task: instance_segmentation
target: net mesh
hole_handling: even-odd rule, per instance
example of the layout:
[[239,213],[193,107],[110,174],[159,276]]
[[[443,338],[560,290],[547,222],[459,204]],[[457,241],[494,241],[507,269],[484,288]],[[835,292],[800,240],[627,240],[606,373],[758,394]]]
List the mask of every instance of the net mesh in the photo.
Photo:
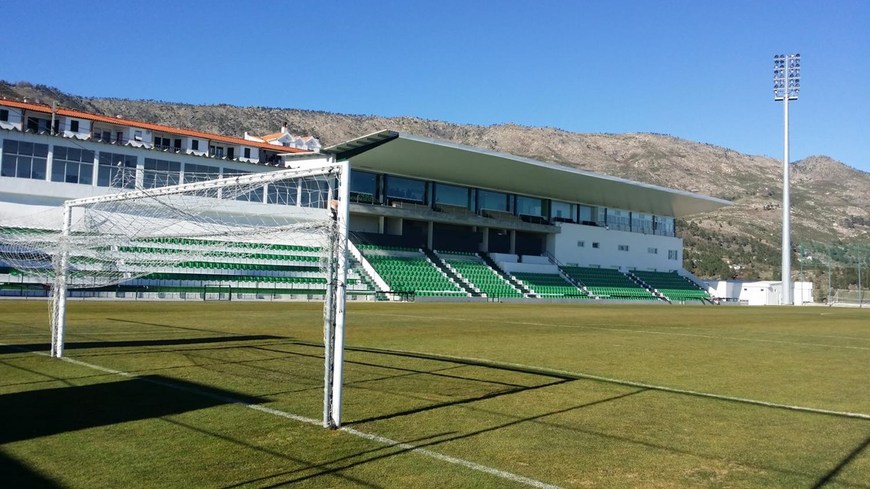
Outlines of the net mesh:
[[347,289],[347,163],[251,174],[238,172],[216,179],[213,174],[158,172],[147,170],[116,171],[112,194],[69,201],[63,207],[25,216],[4,212],[0,214],[0,273],[8,277],[15,271],[22,283],[39,284],[51,289],[51,356],[63,356],[67,292],[78,289],[105,292],[108,287],[135,287],[155,287],[159,294],[177,294],[180,299],[194,287],[205,298],[210,289],[225,283],[239,294],[271,291],[314,293],[324,298],[324,426],[339,427],[340,419],[344,311]]
[[184,183],[195,183],[187,191],[169,192],[165,184],[173,180],[156,172],[145,173],[117,172],[113,186],[120,196],[135,190],[136,198],[96,201],[71,207],[69,234],[62,237],[63,209],[58,208],[20,217],[0,216],[0,264],[27,283],[51,285],[62,272],[62,255],[67,254],[66,285],[68,289],[93,289],[132,282],[138,278],[169,279],[173,276],[219,276],[240,281],[260,279],[264,282],[280,277],[285,284],[305,283],[301,280],[323,274],[335,230],[328,205],[338,177],[333,169],[317,173],[285,170],[253,181],[241,174],[214,180],[214,175],[184,173]]

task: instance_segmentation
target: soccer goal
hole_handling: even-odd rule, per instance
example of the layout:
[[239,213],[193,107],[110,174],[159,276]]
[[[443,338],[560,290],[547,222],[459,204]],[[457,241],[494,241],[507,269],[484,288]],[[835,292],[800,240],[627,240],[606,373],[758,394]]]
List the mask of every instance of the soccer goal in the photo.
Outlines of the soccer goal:
[[870,295],[865,290],[857,289],[834,289],[834,291],[832,303],[836,304],[849,305],[861,307],[865,305],[870,305]]
[[347,162],[338,163],[322,157],[300,162],[298,168],[256,173],[214,174],[141,172],[118,173],[115,193],[65,201],[58,229],[4,227],[0,236],[4,261],[31,277],[42,275],[51,292],[51,356],[60,358],[64,353],[68,295],[73,291],[100,291],[129,289],[154,291],[171,299],[200,291],[203,297],[224,283],[238,294],[276,290],[314,294],[324,299],[324,343],[325,347],[324,426],[335,428],[340,426],[340,413],[345,310],[347,287],[347,236],[349,167]]

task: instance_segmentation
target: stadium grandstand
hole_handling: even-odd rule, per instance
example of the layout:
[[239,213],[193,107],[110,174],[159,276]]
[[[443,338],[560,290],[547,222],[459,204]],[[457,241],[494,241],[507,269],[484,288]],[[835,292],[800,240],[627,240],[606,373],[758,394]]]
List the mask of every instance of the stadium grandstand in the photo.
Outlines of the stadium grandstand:
[[[18,257],[23,251],[11,237],[57,233],[56,221],[46,217],[68,200],[295,168],[302,169],[325,161],[350,163],[348,299],[352,300],[465,300],[656,301],[676,303],[706,301],[711,297],[682,266],[682,240],[675,235],[675,218],[728,206],[729,201],[414,135],[385,130],[325,148],[314,139],[281,132],[266,136],[237,138],[23,102],[0,99],[0,296],[39,296],[48,294],[48,282],[38,268],[52,266],[51,257],[31,258],[26,267]],[[239,243],[221,242],[219,247],[199,236],[157,235],[112,249],[122,257],[106,264],[97,257],[77,257],[80,268],[111,267],[127,278],[109,286],[97,284],[68,292],[80,296],[168,299],[321,300],[326,289],[322,249],[296,234],[282,240],[247,238]],[[248,202],[264,214],[307,209],[328,213],[331,188],[302,179],[295,182],[280,182],[230,198]],[[187,257],[144,271],[141,265],[168,254]],[[223,202],[213,212],[231,212]]]

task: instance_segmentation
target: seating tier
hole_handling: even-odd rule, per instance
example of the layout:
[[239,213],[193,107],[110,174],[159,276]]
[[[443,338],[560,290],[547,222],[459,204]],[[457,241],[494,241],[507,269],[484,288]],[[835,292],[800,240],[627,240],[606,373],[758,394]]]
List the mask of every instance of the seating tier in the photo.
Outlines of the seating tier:
[[523,297],[522,293],[510,285],[495,271],[491,268],[478,256],[469,254],[449,253],[439,253],[440,258],[456,271],[456,273],[488,297],[505,298],[514,298]]
[[569,282],[559,275],[542,273],[514,272],[513,276],[524,283],[527,287],[540,297],[588,297],[586,293]]
[[413,292],[419,296],[461,296],[468,295],[463,290],[427,260],[424,254],[418,250],[411,248],[385,247],[373,245],[357,245],[368,261],[393,292]]
[[635,271],[634,274],[646,283],[673,301],[702,301],[710,298],[708,293],[675,272],[665,272]]
[[634,300],[658,300],[654,295],[634,282],[620,271],[613,269],[607,269],[571,266],[562,266],[563,272],[586,287],[589,292],[603,299]]

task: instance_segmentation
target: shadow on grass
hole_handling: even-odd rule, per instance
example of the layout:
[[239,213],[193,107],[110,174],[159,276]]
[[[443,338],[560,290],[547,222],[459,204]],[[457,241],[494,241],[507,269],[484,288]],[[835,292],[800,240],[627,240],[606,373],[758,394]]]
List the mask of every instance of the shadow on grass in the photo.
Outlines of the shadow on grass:
[[[541,385],[529,387],[519,386],[513,389],[441,403],[433,404],[405,411],[398,411],[368,418],[348,421],[344,424],[351,426],[398,417],[461,404],[469,404],[477,401],[559,384],[573,380],[582,380],[608,383],[638,389],[628,393],[583,405],[530,417],[519,417],[507,423],[478,431],[460,434],[422,446],[423,447],[474,436],[487,432],[526,422],[539,423],[611,439],[675,453],[705,457],[715,456],[683,450],[672,446],[662,445],[628,437],[622,437],[592,430],[586,430],[547,421],[542,418],[605,402],[608,402],[641,393],[660,391],[695,397],[709,398],[713,396],[686,391],[676,392],[669,389],[643,385],[611,379],[592,378],[585,375],[566,372],[555,372],[548,369],[500,363],[485,360],[469,359],[433,354],[374,348],[345,346],[347,351],[361,352],[382,355],[412,358],[536,375],[560,380]],[[851,487],[870,488],[868,484],[857,484],[836,480],[840,473],[870,447],[869,436],[833,468],[810,487],[819,488],[835,482]],[[761,464],[746,464],[759,469],[800,476],[812,480],[819,475]],[[712,397],[718,401],[754,405],[758,403],[739,399]],[[312,347],[322,347],[321,345],[297,340],[293,344]],[[776,409],[791,409],[774,405],[768,407]],[[837,413],[817,413],[821,415],[829,415],[838,416]],[[462,376],[450,375],[451,378],[461,380]],[[427,371],[416,371],[421,374],[432,375]],[[396,370],[405,370],[414,372],[410,369],[396,368]],[[384,368],[391,369],[395,367],[380,365]],[[346,359],[346,363],[357,363]],[[468,379],[478,382],[482,379]],[[292,482],[301,480],[295,478]]]
[[[273,340],[286,338],[270,335],[244,335],[242,336],[231,336],[188,338],[142,340],[106,341],[67,341],[64,346],[65,349],[116,348],[131,347],[172,346],[206,344],[211,344],[228,342]],[[0,345],[0,354],[49,351],[49,344],[47,343]]]
[[[244,482],[239,486],[269,479],[283,478],[270,485],[260,486],[271,488],[304,482],[318,477],[340,475],[344,471],[359,466],[411,452],[425,450],[435,446],[472,437],[524,423],[538,420],[542,418],[618,400],[646,391],[646,388],[558,410],[551,411],[532,416],[512,420],[508,422],[465,433],[451,434],[410,446],[410,443],[385,447],[395,450],[387,453],[371,454],[364,452],[342,457],[319,465],[317,473],[301,474],[305,469],[310,471],[311,467],[274,474],[255,480]],[[364,455],[370,455],[360,459],[358,458]]]
[[[528,387],[521,384],[492,380],[486,380],[444,372],[464,366],[471,365],[465,362],[436,359],[441,363],[450,363],[454,365],[436,369],[425,370],[354,360],[345,359],[344,364],[355,365],[400,372],[399,374],[389,375],[351,382],[344,382],[344,386],[352,386],[384,380],[417,375],[428,375],[441,378],[475,382],[484,384],[518,388]],[[323,361],[324,355],[303,353],[265,346],[253,346],[254,349],[297,357],[317,359]],[[323,349],[322,345],[295,341],[292,344]],[[349,351],[363,351],[350,347],[344,347]],[[553,377],[548,374],[543,377]],[[538,372],[536,375],[541,376]]]
[[140,325],[151,326],[186,331],[191,331],[209,333],[221,334],[229,336],[230,335],[240,335],[240,334],[204,328],[198,328],[187,326],[183,326],[171,324],[154,323],[117,318],[107,317],[106,320],[116,322]]
[[[332,465],[365,456],[370,456],[372,460],[383,458],[396,454],[392,445],[383,445],[373,448],[359,451],[324,462],[314,462],[293,455],[287,450],[277,450],[260,446],[178,420],[172,419],[165,420],[170,423],[225,442],[231,443],[270,456],[293,462],[301,466],[300,468],[262,475],[256,478],[247,480],[223,487],[227,489],[247,486],[268,487],[260,485],[266,481],[279,477],[302,473],[309,471],[318,471],[308,476],[332,475],[354,486],[376,488],[380,486],[346,474],[339,473],[341,469],[335,469]],[[442,433],[408,440],[403,443],[411,444],[433,440],[451,433]]]
[[0,432],[0,445],[8,443],[96,427],[166,416],[226,404],[239,403],[256,404],[264,401],[257,398],[180,380],[151,375],[107,383],[29,391],[0,395],[0,417],[3,421],[3,428]]
[[3,486],[10,488],[40,488],[51,489],[64,487],[44,475],[38,473],[30,468],[24,463],[0,451],[0,473],[2,477]]
[[487,393],[477,396],[473,396],[449,401],[431,404],[411,409],[352,421],[345,423],[348,426],[358,425],[370,422],[385,420],[403,416],[415,414],[442,408],[456,406],[516,394],[553,386],[568,382],[568,380],[560,380],[558,381],[532,386]]
[[[870,436],[869,436],[851,452],[838,463],[833,469],[823,476],[813,485],[813,489],[818,489],[824,487],[836,479],[840,472],[865,451],[870,445]],[[870,487],[869,483],[867,487]]]
[[[345,345],[345,351],[361,352],[384,355],[451,363],[463,365],[490,368],[500,370],[566,380],[589,380],[585,377],[567,372],[555,372],[550,370],[518,365],[513,365],[490,361],[416,352],[366,347],[355,347]],[[322,344],[295,340],[289,343],[303,346],[323,348]]]

